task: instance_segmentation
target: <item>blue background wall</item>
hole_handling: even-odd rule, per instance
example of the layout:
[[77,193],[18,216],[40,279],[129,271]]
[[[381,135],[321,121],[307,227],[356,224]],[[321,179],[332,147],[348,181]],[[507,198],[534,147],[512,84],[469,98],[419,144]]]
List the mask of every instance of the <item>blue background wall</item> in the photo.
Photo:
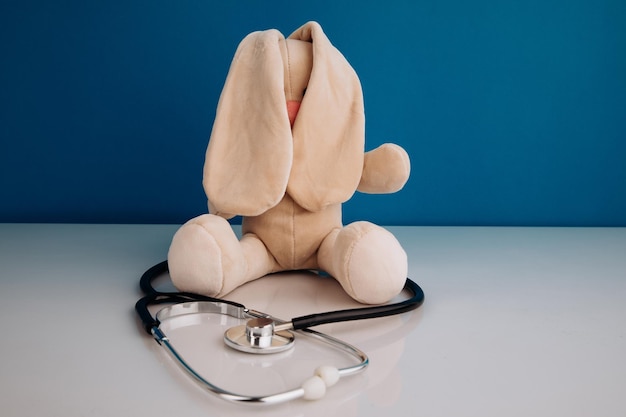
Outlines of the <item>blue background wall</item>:
[[365,94],[368,150],[388,140],[403,145],[412,157],[412,177],[403,192],[382,196],[357,195],[344,208],[345,222],[363,218],[384,224],[494,225],[626,225],[626,3],[622,0],[544,0],[488,1],[443,0],[334,2],[188,1],[4,1],[0,7],[0,222],[182,222],[207,210],[201,184],[203,158],[219,94],[236,46],[248,32],[275,27],[287,35],[308,20],[317,20],[360,75]]

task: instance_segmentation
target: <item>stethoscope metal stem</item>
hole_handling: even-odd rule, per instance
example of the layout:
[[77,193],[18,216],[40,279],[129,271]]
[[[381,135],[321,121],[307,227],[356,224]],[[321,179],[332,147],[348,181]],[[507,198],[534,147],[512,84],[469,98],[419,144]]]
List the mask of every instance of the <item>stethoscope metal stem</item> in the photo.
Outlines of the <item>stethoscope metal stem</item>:
[[293,323],[291,322],[287,322],[280,324],[276,324],[274,325],[274,329],[276,332],[280,331],[289,330],[293,330],[294,328]]
[[[164,347],[176,362],[203,387],[223,399],[233,402],[243,403],[276,404],[307,396],[307,391],[304,387],[300,387],[273,394],[261,396],[242,395],[220,388],[203,377],[190,365],[184,359],[171,344],[166,334],[157,326],[153,326],[151,332],[158,344]],[[193,301],[191,302],[175,304],[164,308],[157,313],[157,320],[162,321],[187,314],[208,313],[215,313],[224,314],[239,318],[263,319],[258,324],[267,323],[271,321],[279,322],[278,327],[289,323],[262,313],[254,311],[251,316],[249,311],[229,305],[223,306],[218,303],[203,301]],[[358,361],[355,365],[337,369],[339,377],[349,376],[358,373],[368,366],[369,360],[366,354],[354,346],[326,334],[309,329],[296,330],[303,335],[310,337],[327,344],[353,357]]]
[[223,389],[213,384],[196,372],[194,368],[186,362],[184,358],[180,355],[172,345],[167,337],[158,327],[153,327],[152,333],[158,344],[164,347],[180,367],[193,377],[201,386],[219,397],[227,401],[243,403],[276,404],[300,398],[304,395],[304,389],[300,387],[298,388],[270,395],[262,396],[251,396],[234,393]]

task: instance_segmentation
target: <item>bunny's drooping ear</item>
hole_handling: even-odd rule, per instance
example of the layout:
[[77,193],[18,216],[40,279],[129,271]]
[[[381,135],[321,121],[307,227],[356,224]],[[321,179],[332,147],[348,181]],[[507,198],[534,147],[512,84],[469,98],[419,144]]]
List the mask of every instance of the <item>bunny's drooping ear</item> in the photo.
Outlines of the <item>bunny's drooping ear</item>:
[[311,211],[317,211],[331,204],[341,203],[351,198],[359,183],[363,169],[364,149],[364,113],[362,92],[360,82],[355,72],[342,54],[331,44],[318,23],[309,22],[291,34],[289,38],[312,42],[313,58],[313,66],[309,82],[293,128],[293,165],[287,189],[289,194],[304,208]]
[[221,94],[205,160],[203,185],[209,201],[209,208],[212,213],[228,217],[235,215],[253,216],[261,214],[278,203],[284,196],[293,160],[293,145],[290,125],[285,102],[283,64],[278,42],[285,38],[277,29],[250,33],[243,39],[236,52]]

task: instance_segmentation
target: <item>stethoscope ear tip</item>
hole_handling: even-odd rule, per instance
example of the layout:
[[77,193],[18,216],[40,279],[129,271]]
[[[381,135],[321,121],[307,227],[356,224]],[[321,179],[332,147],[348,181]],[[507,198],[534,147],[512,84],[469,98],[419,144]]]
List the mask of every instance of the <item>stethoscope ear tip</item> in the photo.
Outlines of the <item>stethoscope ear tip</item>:
[[338,369],[332,366],[320,366],[315,371],[315,375],[304,382],[302,386],[303,392],[303,398],[307,400],[317,400],[325,396],[327,386],[328,388],[336,384],[340,378],[340,373]]

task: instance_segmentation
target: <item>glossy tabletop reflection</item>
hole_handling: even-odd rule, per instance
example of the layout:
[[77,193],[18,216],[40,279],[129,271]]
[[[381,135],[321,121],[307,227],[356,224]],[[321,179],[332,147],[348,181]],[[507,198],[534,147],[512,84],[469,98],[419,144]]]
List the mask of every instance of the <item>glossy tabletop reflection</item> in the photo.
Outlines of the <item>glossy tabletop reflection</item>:
[[[390,227],[408,253],[410,276],[425,289],[426,302],[419,310],[399,316],[323,326],[318,329],[352,343],[368,353],[372,364],[364,373],[343,379],[318,402],[297,401],[273,407],[230,404],[205,392],[189,378],[141,328],[132,307],[140,295],[137,281],[145,269],[164,259],[176,225],[58,225],[0,224],[0,328],[2,332],[0,371],[0,409],[3,416],[43,415],[48,416],[176,415],[195,416],[504,416],[626,416],[626,360],[626,228],[520,228]],[[304,348],[273,358],[251,359],[216,342],[201,326],[212,325],[213,331],[227,324],[224,319],[206,317],[167,326],[188,354],[223,384],[236,389],[261,391],[287,387],[309,377],[314,368],[334,358],[319,347]],[[284,319],[317,312],[357,306],[332,279],[305,272],[274,274],[239,288],[227,298]]]

